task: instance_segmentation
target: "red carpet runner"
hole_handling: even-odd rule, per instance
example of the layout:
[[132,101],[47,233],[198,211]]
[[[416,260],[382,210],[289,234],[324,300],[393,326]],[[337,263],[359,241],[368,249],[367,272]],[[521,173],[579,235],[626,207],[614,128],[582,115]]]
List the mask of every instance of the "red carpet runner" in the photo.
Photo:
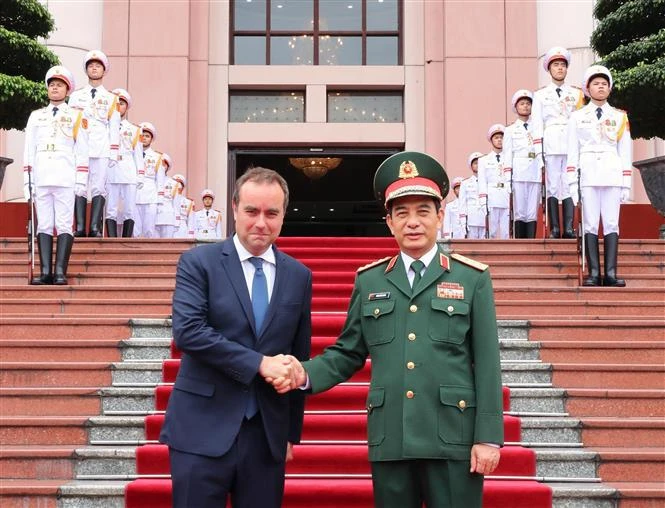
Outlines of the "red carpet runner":
[[[302,444],[294,449],[295,460],[288,464],[283,508],[371,508],[373,504],[369,464],[367,460],[365,401],[370,370],[369,363],[346,384],[338,386],[325,393],[308,398]],[[314,292],[313,311],[344,311],[348,302],[356,269],[369,261],[396,253],[395,243],[391,238],[359,239],[344,239],[288,238],[278,241],[282,249],[302,261],[313,270]],[[488,508],[551,508],[552,494],[549,487],[534,480],[501,478],[485,480],[483,507]],[[125,494],[126,508],[171,508],[171,480],[142,478],[128,484]],[[536,472],[536,459],[533,450],[512,445],[501,449],[501,462],[493,477],[533,477]],[[158,444],[149,444],[137,448],[136,458],[137,474],[142,475],[169,475],[168,448]],[[312,355],[318,354],[335,339],[344,322],[344,315],[314,314],[313,319]],[[506,414],[504,421],[506,442],[521,442],[520,419]],[[163,421],[163,413],[146,416],[145,434],[146,440],[157,440]],[[164,361],[163,382],[172,384],[177,374],[180,353],[172,347],[172,359]],[[171,384],[156,387],[156,410],[164,412],[172,389]],[[509,390],[504,387],[504,410],[509,410],[510,400]]]

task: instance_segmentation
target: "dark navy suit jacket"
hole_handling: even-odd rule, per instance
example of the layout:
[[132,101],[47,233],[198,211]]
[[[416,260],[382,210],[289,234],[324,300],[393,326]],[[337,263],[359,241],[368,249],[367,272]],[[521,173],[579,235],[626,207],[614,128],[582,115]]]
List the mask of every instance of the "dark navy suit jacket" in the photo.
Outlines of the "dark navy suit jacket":
[[304,409],[304,394],[298,390],[280,396],[257,372],[263,355],[291,354],[302,361],[309,358],[311,339],[311,271],[299,262],[273,247],[276,263],[275,281],[268,310],[260,334],[255,329],[251,300],[239,258],[231,238],[219,243],[197,247],[182,254],[178,264],[173,302],[173,335],[177,346],[183,353],[180,368],[168,406],[160,441],[179,451],[213,457],[224,455],[233,444],[243,420],[249,395],[249,386],[253,385],[271,453],[276,460],[284,460],[287,442],[298,443],[301,435]]

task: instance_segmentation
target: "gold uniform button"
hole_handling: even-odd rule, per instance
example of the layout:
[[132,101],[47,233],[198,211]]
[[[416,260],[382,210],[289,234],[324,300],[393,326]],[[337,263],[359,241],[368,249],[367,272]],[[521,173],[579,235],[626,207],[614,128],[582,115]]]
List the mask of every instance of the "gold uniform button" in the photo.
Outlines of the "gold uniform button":
[[408,340],[413,341],[416,339],[416,334],[414,333],[409,333],[408,336]]
[[450,307],[449,305],[447,309],[448,311],[449,312],[450,312],[454,311],[454,308],[451,304]]
[[380,313],[380,309],[376,308],[375,308],[373,312],[375,314],[373,315],[378,315]]
[[465,409],[466,407],[466,402],[464,400],[460,400],[458,403],[458,407],[461,409]]
[[411,370],[415,368],[415,366],[414,362],[408,362],[406,366],[407,366],[407,369]]
[[418,308],[416,305],[411,305],[409,309],[410,311],[410,312],[414,313],[417,312]]
[[406,392],[406,396],[408,399],[412,399],[414,396],[414,392],[410,390]]

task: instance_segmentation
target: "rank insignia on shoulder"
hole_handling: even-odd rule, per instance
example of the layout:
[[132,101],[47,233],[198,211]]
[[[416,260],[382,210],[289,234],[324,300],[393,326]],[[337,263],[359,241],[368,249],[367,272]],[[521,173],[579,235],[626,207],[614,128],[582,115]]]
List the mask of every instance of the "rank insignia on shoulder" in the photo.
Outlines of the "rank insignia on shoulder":
[[456,253],[451,254],[451,256],[454,259],[462,263],[472,267],[480,271],[484,271],[488,269],[488,265],[482,263],[466,257]]
[[390,292],[378,292],[376,293],[370,293],[368,296],[368,300],[371,301],[378,300],[389,299],[391,294]]
[[390,257],[386,257],[369,263],[365,265],[360,267],[357,269],[357,273],[360,273],[366,270],[379,265],[391,259]]

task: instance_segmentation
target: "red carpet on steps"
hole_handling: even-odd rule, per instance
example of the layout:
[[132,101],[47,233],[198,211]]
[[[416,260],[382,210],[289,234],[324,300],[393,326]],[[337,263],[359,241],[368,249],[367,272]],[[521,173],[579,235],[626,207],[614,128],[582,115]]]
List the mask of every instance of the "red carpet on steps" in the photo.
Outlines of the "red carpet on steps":
[[[287,465],[287,476],[283,508],[373,508],[373,500],[369,464],[367,460],[365,404],[371,365],[368,361],[366,366],[347,382],[328,391],[308,398],[302,439],[305,443],[294,448],[295,460]],[[314,290],[313,311],[342,311],[337,314],[313,314],[312,356],[316,355],[333,342],[343,326],[347,299],[350,295],[356,268],[372,260],[397,253],[396,244],[392,238],[284,238],[277,241],[280,247],[309,266],[313,271]],[[485,481],[483,508],[551,508],[552,494],[550,487],[534,480],[508,480],[499,477],[533,477],[536,473],[536,457],[532,449],[511,445],[501,449],[501,460],[493,478]],[[171,480],[142,478],[128,484],[125,493],[125,508],[171,508]],[[136,465],[138,476],[169,475],[168,448],[159,444],[149,444],[137,448]],[[179,367],[181,354],[172,342],[170,359],[163,362],[162,377],[164,383],[174,383]],[[145,418],[145,438],[150,441],[157,441],[164,418],[163,414],[152,414]],[[505,441],[521,442],[521,423],[518,417],[504,415]],[[156,411],[164,411],[173,388],[171,384],[163,384],[155,389]],[[510,389],[503,387],[503,411],[510,411]],[[344,253],[330,260],[330,249],[344,247]],[[325,441],[346,441],[350,443],[325,443]],[[342,479],[338,475],[350,475]]]

